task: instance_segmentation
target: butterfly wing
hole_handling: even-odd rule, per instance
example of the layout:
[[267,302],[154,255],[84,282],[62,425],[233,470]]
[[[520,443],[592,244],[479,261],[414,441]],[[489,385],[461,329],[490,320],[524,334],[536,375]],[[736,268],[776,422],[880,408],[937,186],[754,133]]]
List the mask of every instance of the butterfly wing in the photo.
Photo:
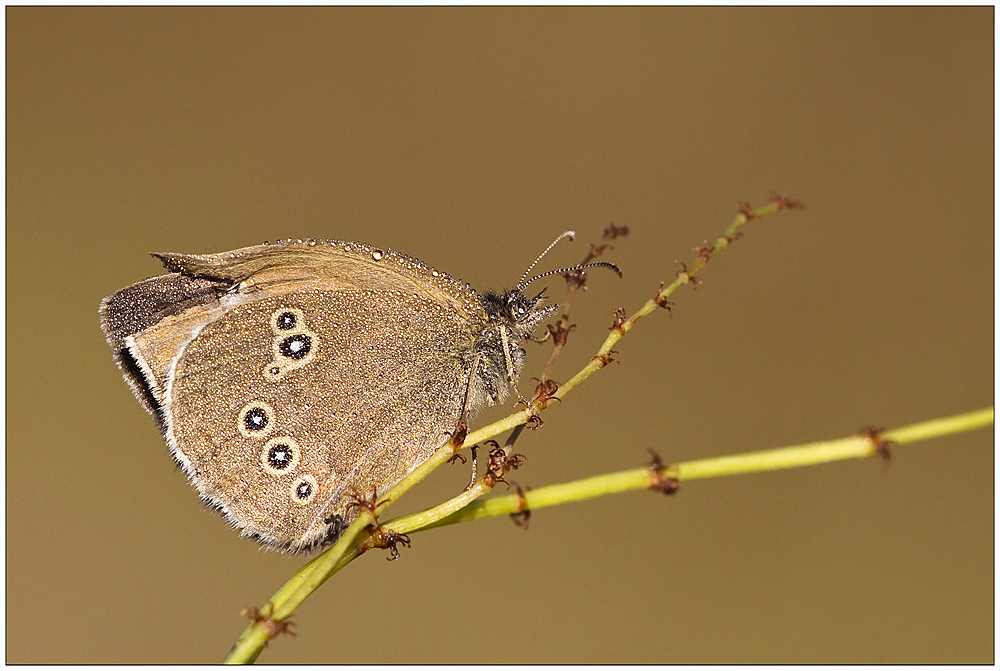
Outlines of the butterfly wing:
[[405,256],[355,243],[308,241],[301,243],[252,247],[215,255],[156,254],[173,273],[122,289],[101,303],[102,325],[127,379],[147,408],[159,415],[168,444],[203,498],[246,534],[283,549],[302,550],[335,537],[350,518],[348,507],[351,494],[367,495],[374,487],[381,493],[433,453],[459,418],[472,365],[474,341],[485,319],[472,288]]

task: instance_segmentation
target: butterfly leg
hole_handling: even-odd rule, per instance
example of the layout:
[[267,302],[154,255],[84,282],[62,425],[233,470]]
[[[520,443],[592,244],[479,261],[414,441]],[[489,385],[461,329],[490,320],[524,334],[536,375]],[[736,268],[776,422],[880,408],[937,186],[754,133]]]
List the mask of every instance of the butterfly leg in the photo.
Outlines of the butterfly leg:
[[[474,485],[477,479],[478,471],[478,464],[477,451],[479,447],[478,445],[474,445],[470,448],[472,455],[472,463],[470,483],[465,489],[464,491],[466,491]],[[460,453],[456,452],[447,461],[448,464],[453,464],[460,459],[464,466],[466,462],[466,458]]]
[[478,445],[474,445],[470,448],[472,456],[472,465],[470,482],[466,488],[466,491],[474,486],[477,480],[478,472],[478,464],[477,451]]
[[[479,366],[482,359],[480,354],[477,353],[472,365],[470,368],[460,416],[456,423],[456,427],[451,433],[451,437],[449,441],[456,450],[462,446],[467,435],[468,431],[468,418],[473,400],[473,388]],[[453,456],[451,461],[456,458]]]
[[510,343],[506,327],[500,327],[501,340],[505,357],[509,382],[514,388],[520,402],[530,409],[528,403],[520,393],[516,383],[517,382],[516,375],[514,371],[513,362],[510,352]]

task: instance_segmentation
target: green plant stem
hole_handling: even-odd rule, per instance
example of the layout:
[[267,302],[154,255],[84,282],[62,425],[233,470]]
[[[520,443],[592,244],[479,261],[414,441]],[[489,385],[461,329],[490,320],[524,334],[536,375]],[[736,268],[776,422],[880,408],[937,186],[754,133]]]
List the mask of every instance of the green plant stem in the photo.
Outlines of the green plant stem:
[[[540,488],[529,492],[476,501],[446,516],[435,519],[434,511],[448,508],[449,502],[433,509],[386,522],[383,526],[399,533],[412,533],[442,526],[590,499],[601,496],[654,487],[658,476],[683,481],[802,467],[850,459],[868,458],[880,453],[878,444],[869,436],[855,435],[840,439],[685,462],[665,467],[657,474],[648,466]],[[270,616],[277,620],[283,619],[324,581],[349,563],[361,553],[361,544],[347,539],[351,529],[358,525],[361,530],[366,523],[356,521],[336,545],[345,544],[345,551],[338,553],[325,553],[310,562],[280,589],[271,600]],[[924,422],[878,433],[878,439],[892,443],[890,447],[961,433],[989,426],[994,423],[994,407]],[[230,663],[254,662],[271,635],[265,627],[251,625],[236,643],[226,661]],[[453,502],[465,496],[473,498],[482,492],[464,493]]]
[[[654,487],[657,477],[649,466],[539,488],[522,494],[513,494],[477,501],[459,511],[425,526],[421,524],[421,514],[409,515],[388,522],[384,525],[399,533],[411,533],[441,526],[574,502],[611,494]],[[880,453],[878,447],[870,437],[857,435],[834,440],[679,463],[662,469],[659,475],[682,482],[693,480],[809,466],[843,460],[872,457]],[[990,408],[915,424],[880,433],[879,439],[893,443],[889,447],[960,433],[990,426],[994,421],[994,408]]]
[[698,274],[718,252],[726,248],[739,238],[739,229],[749,221],[771,214],[792,209],[802,209],[802,205],[791,201],[781,196],[776,196],[767,205],[753,210],[748,205],[744,205],[729,226],[713,245],[700,248],[698,256],[689,269],[685,263],[674,281],[669,284],[662,284],[657,294],[640,307],[634,314],[614,326],[595,356],[586,366],[569,380],[561,385],[552,397],[561,399],[573,389],[594,373],[610,363],[614,345],[642,318],[662,307],[669,308],[668,297],[683,285],[695,282]]

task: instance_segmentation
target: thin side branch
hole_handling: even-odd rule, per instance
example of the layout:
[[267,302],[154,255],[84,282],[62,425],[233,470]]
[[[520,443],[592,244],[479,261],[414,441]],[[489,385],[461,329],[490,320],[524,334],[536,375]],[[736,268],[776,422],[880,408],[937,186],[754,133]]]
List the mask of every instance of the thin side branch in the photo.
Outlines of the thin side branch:
[[406,516],[387,522],[386,526],[400,533],[411,533],[441,526],[580,501],[606,495],[655,487],[658,479],[669,478],[678,482],[803,467],[845,460],[880,456],[885,458],[886,445],[896,446],[961,433],[991,426],[994,422],[994,407],[933,420],[882,432],[865,431],[861,434],[834,440],[678,463],[657,473],[646,467],[596,476],[571,482],[543,487],[525,492],[478,501],[447,517],[427,526],[421,526],[419,514]]

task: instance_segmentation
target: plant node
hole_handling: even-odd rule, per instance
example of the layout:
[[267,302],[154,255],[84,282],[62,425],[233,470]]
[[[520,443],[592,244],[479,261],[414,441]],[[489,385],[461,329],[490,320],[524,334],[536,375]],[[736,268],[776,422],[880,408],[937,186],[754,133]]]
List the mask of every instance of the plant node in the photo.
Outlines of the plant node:
[[399,557],[399,551],[397,545],[401,544],[407,548],[411,547],[409,535],[401,534],[384,527],[377,527],[371,534],[370,538],[365,544],[367,548],[389,549],[390,554],[386,561],[396,561]]
[[623,308],[616,308],[614,311],[614,316],[615,318],[613,323],[609,330],[616,332],[623,336],[625,332],[624,325],[627,319],[627,314]]
[[380,502],[377,499],[377,490],[373,483],[370,497],[366,497],[355,490],[350,494],[348,504],[345,511],[349,514],[353,510],[366,510],[371,513],[377,526],[377,519],[376,510]]
[[602,367],[606,366],[612,362],[620,364],[618,360],[613,357],[613,355],[618,353],[620,353],[614,350],[610,350],[607,354],[600,354],[594,358],[599,361]]
[[805,208],[803,203],[791,200],[786,194],[781,194],[772,192],[771,197],[772,202],[776,205],[779,211],[804,210]]
[[562,401],[553,395],[559,390],[559,384],[554,381],[549,379],[545,380],[541,380],[533,377],[532,380],[538,381],[535,391],[535,397],[531,400],[543,410],[551,400]]
[[706,263],[709,261],[711,256],[714,251],[714,246],[710,245],[708,240],[705,240],[703,246],[693,248],[693,251],[697,252],[700,260]]
[[525,530],[528,529],[531,516],[531,511],[528,507],[525,495],[525,491],[530,491],[531,487],[527,486],[523,489],[518,483],[513,482],[518,498],[518,511],[509,515],[515,525]]
[[603,239],[610,240],[616,239],[618,237],[624,237],[629,234],[629,230],[628,226],[616,226],[612,221],[605,229],[602,235]]
[[669,318],[672,318],[672,306],[675,305],[662,295],[665,286],[665,282],[661,281],[656,295],[652,301],[659,307],[667,310]]
[[489,462],[486,469],[486,473],[483,477],[484,481],[489,488],[495,487],[498,483],[503,482],[509,489],[510,485],[503,477],[509,470],[515,470],[521,466],[527,458],[524,455],[513,453],[508,456],[505,450],[497,445],[489,454]]
[[752,207],[748,201],[745,201],[739,204],[738,214],[742,215],[747,223],[748,222],[757,218],[758,216],[754,211]]
[[895,443],[892,441],[881,438],[881,434],[885,431],[885,427],[870,427],[862,428],[860,435],[866,439],[872,445],[873,453],[881,456],[884,463],[890,463],[892,455],[892,447]]
[[543,341],[549,337],[552,337],[553,341],[556,346],[564,346],[568,338],[568,334],[576,328],[576,324],[572,324],[567,327],[564,327],[561,322],[554,325],[550,324],[546,324],[547,333],[543,340]]
[[569,290],[572,291],[580,289],[585,286],[586,276],[582,270],[575,269],[562,274],[567,283]]
[[244,607],[240,612],[241,617],[247,617],[255,624],[260,626],[266,631],[268,641],[276,636],[280,634],[287,634],[293,637],[296,635],[294,629],[295,625],[291,615],[282,619],[273,619],[270,615],[273,611],[273,603],[269,601],[265,608],[267,614],[262,613],[257,607]]
[[660,492],[668,495],[673,494],[679,489],[679,480],[666,474],[669,467],[665,467],[659,454],[651,448],[646,449],[651,454],[651,459],[648,465],[651,475],[651,482],[648,488],[653,491]]
[[463,412],[463,416],[458,421],[455,428],[451,434],[449,444],[456,449],[462,446],[468,434],[469,425],[468,424]]

